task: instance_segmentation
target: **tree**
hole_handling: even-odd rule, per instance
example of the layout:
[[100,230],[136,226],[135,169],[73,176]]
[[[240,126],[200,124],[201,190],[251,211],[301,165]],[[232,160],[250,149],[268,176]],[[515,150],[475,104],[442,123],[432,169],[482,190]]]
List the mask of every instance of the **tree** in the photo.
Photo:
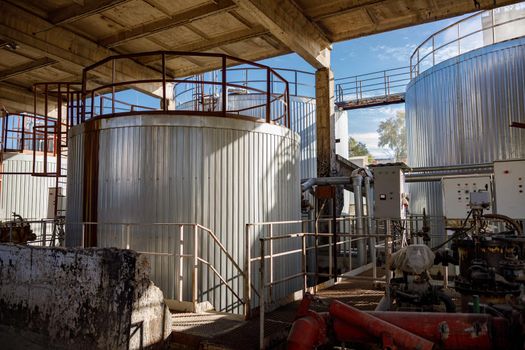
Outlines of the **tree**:
[[395,116],[381,122],[377,130],[380,136],[378,146],[381,147],[388,147],[393,153],[396,161],[406,161],[407,155],[407,145],[405,121],[405,111],[397,111]]
[[369,152],[365,144],[361,142],[359,142],[352,137],[349,137],[348,145],[349,149],[349,155],[350,157],[359,156],[365,156],[369,155]]
[[361,142],[359,142],[355,139],[353,137],[349,137],[348,145],[349,149],[349,157],[362,156],[368,156],[368,161],[370,164],[373,160],[373,157],[368,150],[365,144]]

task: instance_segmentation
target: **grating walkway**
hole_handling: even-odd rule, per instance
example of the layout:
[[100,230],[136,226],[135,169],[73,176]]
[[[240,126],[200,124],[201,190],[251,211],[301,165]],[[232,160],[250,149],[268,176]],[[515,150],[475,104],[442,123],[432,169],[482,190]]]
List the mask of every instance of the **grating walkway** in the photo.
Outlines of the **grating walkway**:
[[[259,349],[259,319],[255,318],[248,321],[243,321],[237,317],[229,314],[211,313],[204,314],[173,314],[173,320],[172,349]],[[319,311],[327,311],[330,301],[336,299],[349,304],[363,310],[374,310],[384,294],[383,290],[376,288],[371,281],[355,280],[348,280],[318,292],[316,296],[320,299],[318,303],[312,305],[312,309]],[[298,301],[282,307],[266,315],[265,326],[265,337],[271,348],[284,348],[286,339],[300,302]],[[362,275],[369,275],[368,271]]]

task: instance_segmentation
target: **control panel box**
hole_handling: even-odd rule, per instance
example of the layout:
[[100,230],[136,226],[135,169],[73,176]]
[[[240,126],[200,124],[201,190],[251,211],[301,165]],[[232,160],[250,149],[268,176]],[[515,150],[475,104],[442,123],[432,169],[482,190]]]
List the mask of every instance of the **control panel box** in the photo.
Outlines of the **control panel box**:
[[404,219],[406,216],[406,211],[404,206],[405,184],[404,172],[403,171],[407,166],[403,164],[404,165],[380,166],[373,167],[374,175],[374,189],[375,217],[378,218]]
[[492,178],[488,175],[470,175],[468,176],[457,176],[443,177],[441,182],[442,184],[443,208],[444,216],[448,219],[465,219],[470,211],[471,193],[476,192],[487,192],[482,195],[474,195],[472,199],[481,198],[489,198],[489,204],[487,208],[484,208],[484,213],[492,213]]
[[47,218],[51,219],[55,218],[55,211],[57,216],[63,216],[65,212],[65,197],[63,193],[63,188],[61,187],[55,188],[57,187],[49,187],[48,190],[48,203]]
[[508,216],[514,219],[525,219],[525,160],[511,160],[507,161],[494,161],[494,177],[495,189],[496,207],[495,209],[497,213]]

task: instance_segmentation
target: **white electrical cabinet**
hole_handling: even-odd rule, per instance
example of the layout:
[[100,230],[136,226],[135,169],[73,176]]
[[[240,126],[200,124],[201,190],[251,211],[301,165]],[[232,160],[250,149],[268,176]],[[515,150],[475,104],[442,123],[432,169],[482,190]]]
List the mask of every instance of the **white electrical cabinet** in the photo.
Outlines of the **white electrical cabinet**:
[[525,160],[511,160],[507,161],[494,161],[494,181],[495,185],[496,213],[505,215],[515,219],[525,219]]
[[403,196],[405,193],[405,180],[403,170],[408,167],[404,164],[399,165],[377,166],[373,167],[374,177],[374,189],[375,217],[378,218],[404,219],[406,216],[406,211],[403,204]]
[[[451,176],[442,178],[443,211],[444,215],[447,219],[465,219],[467,216],[470,209],[470,194],[473,192],[484,191],[488,192],[488,197],[492,199],[492,180],[491,176],[485,175],[470,175],[466,176]],[[487,213],[492,213],[492,203],[484,212]]]
[[[55,218],[55,212],[57,216],[63,216],[65,208],[65,197],[61,187],[55,188],[57,187],[50,187],[48,194],[48,205],[47,218],[51,219]],[[58,190],[58,195],[57,193]]]

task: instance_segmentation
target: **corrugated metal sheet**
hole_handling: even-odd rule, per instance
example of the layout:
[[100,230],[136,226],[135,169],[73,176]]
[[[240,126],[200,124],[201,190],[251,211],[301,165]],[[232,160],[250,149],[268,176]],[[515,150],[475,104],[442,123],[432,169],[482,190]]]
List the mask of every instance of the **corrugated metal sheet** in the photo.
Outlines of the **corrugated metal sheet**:
[[[25,218],[30,219],[41,219],[47,217],[48,197],[48,189],[55,186],[55,178],[35,177],[28,175],[2,175],[1,202],[0,219],[12,219],[12,213],[15,212]],[[3,172],[25,172],[31,174],[33,165],[32,155],[22,154],[16,154],[3,161]],[[55,171],[55,159],[48,159],[48,166],[51,171]],[[37,157],[37,169],[43,169],[43,157]]]
[[[240,266],[244,265],[245,223],[253,222],[300,219],[299,137],[284,127],[242,120],[206,117],[160,116],[115,117],[101,122],[99,134],[99,156],[98,223],[128,222],[132,223],[175,222],[191,222],[198,223],[213,230]],[[180,247],[179,229],[175,227],[142,226],[130,228],[130,249],[171,254],[151,256],[152,280],[164,291],[165,297],[176,299],[179,285],[179,272],[176,268],[178,260],[173,254],[178,254]],[[83,135],[86,125],[80,125],[71,130],[69,151],[68,216],[68,244],[80,241],[81,231],[72,229],[72,223],[82,221],[82,179]],[[207,260],[230,281],[239,295],[243,296],[243,283],[232,265],[207,236],[203,235],[199,245],[202,258]],[[201,276],[202,298],[211,302],[220,310],[235,310],[236,301],[210,270],[203,267]],[[118,225],[100,225],[98,231],[98,245],[124,247],[128,242],[126,230]],[[278,265],[276,279],[300,268],[300,261],[298,256]],[[189,300],[191,289],[191,262],[187,261],[183,267],[184,299]],[[192,233],[187,230],[183,233],[185,254],[192,251]],[[297,285],[291,284],[285,288],[275,290],[282,296],[297,289]]]
[[[315,98],[296,96],[290,96],[291,107],[290,112],[291,117],[290,124],[290,128],[300,135],[301,178],[307,178],[316,177],[317,172],[316,151],[316,103]],[[266,94],[261,94],[252,93],[248,94],[231,94],[228,98],[228,111],[242,110],[241,114],[247,116],[264,119],[266,111]],[[272,105],[272,120],[283,114],[283,106],[276,101]],[[195,106],[193,100],[176,106],[177,110],[193,110],[201,106]],[[215,105],[215,109],[220,108],[220,97]]]
[[[508,127],[511,121],[525,122],[525,37],[481,48],[445,61],[422,73],[408,85],[406,93],[406,117],[408,140],[408,162],[411,167],[482,163],[491,162],[495,160],[525,157],[525,134],[522,130]],[[424,206],[431,215],[442,215],[442,201],[439,183],[409,184],[412,212],[421,212]]]
[[[28,154],[10,154],[9,158],[5,159],[3,163],[3,172],[23,172],[29,174],[27,175],[11,175],[7,174],[1,175],[2,179],[0,197],[0,220],[5,220],[9,221],[13,219],[12,214],[14,212],[20,215],[25,219],[34,221],[47,218],[48,212],[48,198],[49,188],[56,187],[55,178],[49,177],[36,177],[29,175],[33,170],[33,156]],[[32,223],[31,228],[37,236],[37,242],[45,236],[47,240],[53,228],[51,224],[39,223]],[[47,163],[48,168],[50,172],[55,171],[56,165],[56,159],[53,157],[49,157]],[[43,156],[36,156],[36,167],[37,171],[43,171]]]

